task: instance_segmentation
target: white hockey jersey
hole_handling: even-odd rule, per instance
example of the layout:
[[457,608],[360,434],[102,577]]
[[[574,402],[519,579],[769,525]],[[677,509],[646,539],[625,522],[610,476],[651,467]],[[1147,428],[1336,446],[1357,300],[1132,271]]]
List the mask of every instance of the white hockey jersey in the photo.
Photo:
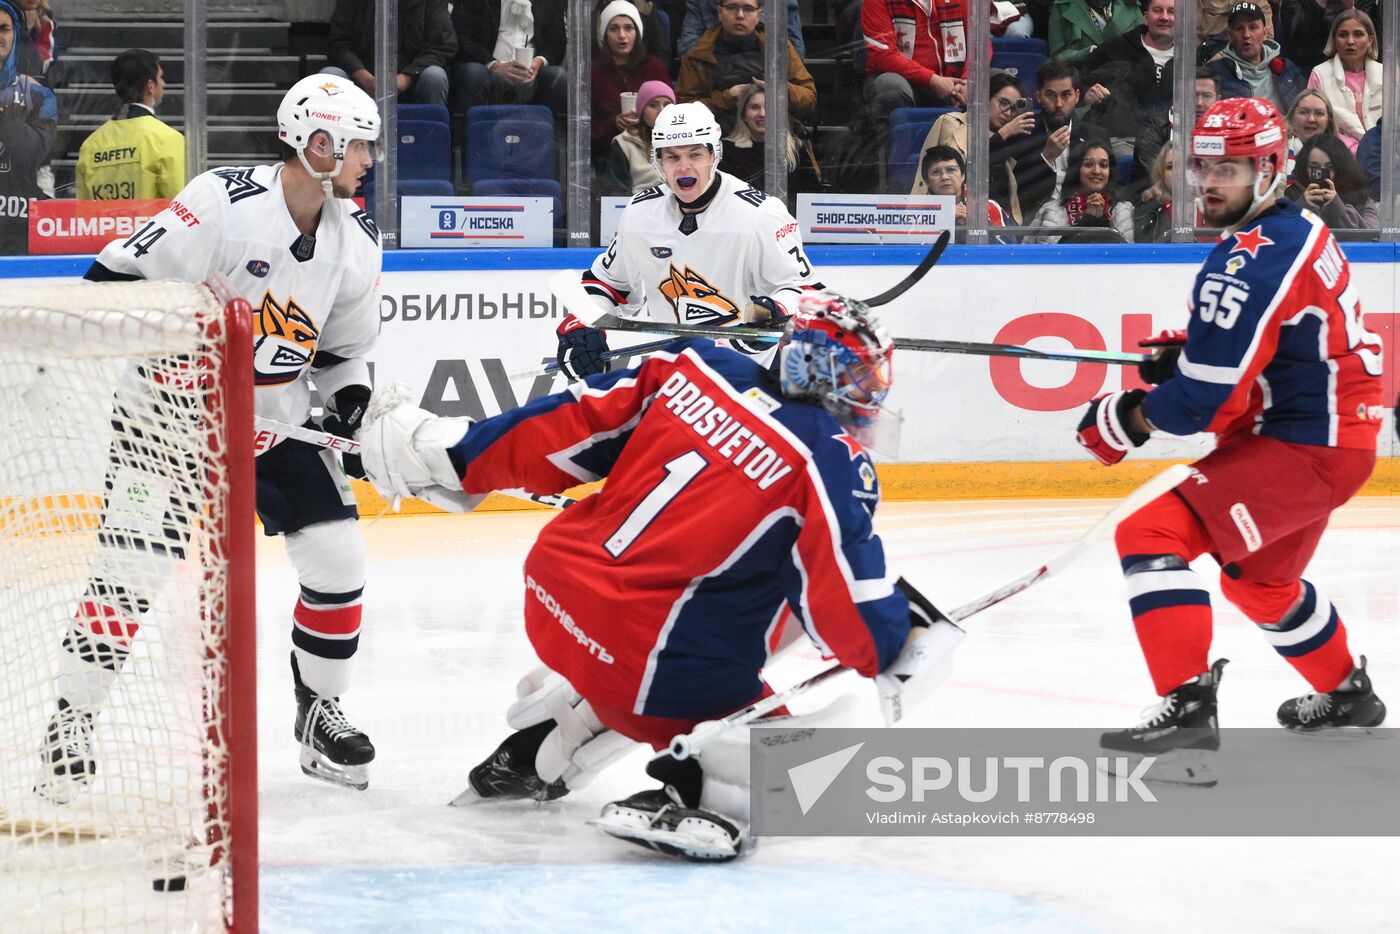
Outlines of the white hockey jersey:
[[606,252],[599,255],[583,278],[584,287],[606,311],[624,316],[642,316],[652,320],[712,326],[736,323],[753,296],[769,296],[789,314],[796,312],[796,299],[804,288],[819,287],[802,246],[798,225],[781,202],[731,175],[719,172],[719,189],[705,210],[697,214],[683,215],[676,199],[664,185],[638,192],[622,213],[614,239]]
[[296,425],[304,424],[310,413],[310,376],[324,399],[350,384],[370,385],[365,358],[379,334],[379,283],[382,258],[378,229],[367,213],[348,200],[327,201],[310,251],[286,206],[281,182],[282,164],[244,168],[220,168],[197,176],[152,220],[128,240],[108,243],[96,260],[110,271],[150,280],[171,279],[197,283],[222,272],[253,309],[255,406],[257,415]]

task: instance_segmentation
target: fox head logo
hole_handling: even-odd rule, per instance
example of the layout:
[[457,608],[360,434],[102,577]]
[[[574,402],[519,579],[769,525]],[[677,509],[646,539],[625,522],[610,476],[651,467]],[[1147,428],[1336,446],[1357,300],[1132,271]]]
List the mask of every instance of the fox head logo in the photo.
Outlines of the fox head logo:
[[274,385],[290,382],[296,379],[313,358],[319,337],[319,329],[315,320],[290,296],[284,304],[278,302],[269,292],[265,292],[259,307],[255,310],[256,326],[254,349],[255,383],[259,385]]
[[658,286],[659,291],[667,298],[680,322],[694,323],[721,324],[738,318],[741,309],[736,303],[707,281],[702,275],[686,265],[683,271],[678,271],[673,263],[668,265],[668,273]]

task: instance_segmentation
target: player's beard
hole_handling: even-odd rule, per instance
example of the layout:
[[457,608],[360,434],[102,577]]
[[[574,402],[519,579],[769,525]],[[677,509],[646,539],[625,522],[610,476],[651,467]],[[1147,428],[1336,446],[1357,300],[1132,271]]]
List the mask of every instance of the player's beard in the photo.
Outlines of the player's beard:
[[358,185],[354,186],[348,186],[338,178],[333,178],[331,187],[333,196],[338,199],[348,199],[352,198]]
[[1253,199],[1251,195],[1242,201],[1223,205],[1212,205],[1208,202],[1203,194],[1199,201],[1203,220],[1207,226],[1222,228],[1232,227],[1242,222],[1251,207]]

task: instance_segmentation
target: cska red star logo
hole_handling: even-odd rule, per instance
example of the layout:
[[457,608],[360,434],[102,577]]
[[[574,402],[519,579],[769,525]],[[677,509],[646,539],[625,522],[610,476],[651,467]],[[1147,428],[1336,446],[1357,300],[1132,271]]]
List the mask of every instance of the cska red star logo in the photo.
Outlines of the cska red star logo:
[[865,454],[864,449],[858,441],[848,433],[843,431],[842,433],[832,436],[836,440],[845,446],[849,453],[850,458],[853,460]]
[[1260,232],[1257,226],[1251,230],[1238,232],[1234,235],[1235,245],[1231,248],[1230,252],[1244,251],[1249,253],[1250,257],[1257,259],[1258,251],[1264,247],[1276,243]]

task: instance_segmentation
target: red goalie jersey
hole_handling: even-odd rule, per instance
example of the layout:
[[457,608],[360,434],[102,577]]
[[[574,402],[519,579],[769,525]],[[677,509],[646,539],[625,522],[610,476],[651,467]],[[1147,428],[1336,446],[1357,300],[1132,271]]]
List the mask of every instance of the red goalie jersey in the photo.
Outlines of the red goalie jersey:
[[869,677],[891,664],[910,633],[908,600],[894,587],[871,522],[880,494],[869,456],[822,407],[784,399],[772,375],[743,356],[705,341],[681,341],[633,369],[602,375],[473,426],[451,452],[470,494],[517,486],[543,494],[607,476],[603,490],[565,511],[543,529],[525,564],[526,629],[538,656],[593,703],[640,715],[700,719],[727,713],[756,699],[764,690],[759,676],[787,607],[826,653]]

